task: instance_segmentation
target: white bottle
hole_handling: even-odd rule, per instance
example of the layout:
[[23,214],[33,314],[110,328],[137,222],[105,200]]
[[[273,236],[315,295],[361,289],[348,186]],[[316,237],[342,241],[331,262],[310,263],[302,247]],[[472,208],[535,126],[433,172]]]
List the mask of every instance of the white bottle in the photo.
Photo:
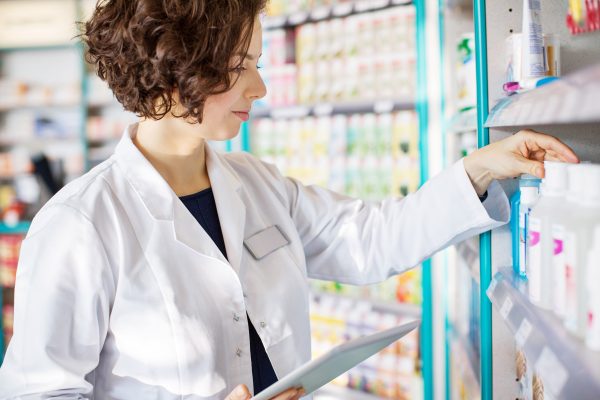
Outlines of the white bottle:
[[587,270],[587,285],[586,289],[588,293],[588,305],[587,303],[588,314],[586,334],[586,344],[591,350],[600,351],[600,290],[598,290],[598,284],[600,281],[600,225],[596,225],[594,233],[592,246],[588,255]]
[[551,225],[556,209],[564,202],[564,198],[567,188],[567,163],[545,161],[545,177],[541,184],[539,200],[532,209],[529,217],[528,234],[528,266],[527,275],[529,283],[529,293],[531,301],[535,304],[545,309],[552,309],[554,293],[554,271],[552,270],[553,244]]
[[554,272],[554,311],[559,318],[564,318],[566,313],[566,272],[565,249],[565,226],[572,216],[572,212],[576,207],[575,203],[582,195],[583,188],[585,184],[583,173],[584,168],[584,164],[572,164],[567,167],[568,188],[564,202],[555,209],[554,216],[551,222],[551,228],[554,251],[552,259],[551,268]]
[[575,204],[571,218],[566,224],[565,255],[567,275],[566,294],[566,306],[565,327],[579,337],[584,339],[587,325],[587,297],[586,271],[588,254],[592,244],[593,229],[600,221],[600,165],[583,165],[583,178],[585,182],[582,195]]
[[528,232],[528,220],[531,209],[538,199],[539,195],[539,179],[531,175],[523,175],[521,178],[520,185],[521,199],[520,197],[519,220],[520,244],[519,260],[520,270],[519,272],[522,276],[526,275],[526,271],[528,271],[528,254],[527,250]]

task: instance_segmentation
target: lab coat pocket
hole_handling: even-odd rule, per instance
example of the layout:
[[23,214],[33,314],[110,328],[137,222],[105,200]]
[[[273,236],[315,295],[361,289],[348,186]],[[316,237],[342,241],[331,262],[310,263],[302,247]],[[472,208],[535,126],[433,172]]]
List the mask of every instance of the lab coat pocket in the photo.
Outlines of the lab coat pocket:
[[290,241],[287,237],[277,225],[273,225],[258,232],[244,240],[244,245],[249,252],[253,256],[255,260],[260,260],[279,249],[290,244]]

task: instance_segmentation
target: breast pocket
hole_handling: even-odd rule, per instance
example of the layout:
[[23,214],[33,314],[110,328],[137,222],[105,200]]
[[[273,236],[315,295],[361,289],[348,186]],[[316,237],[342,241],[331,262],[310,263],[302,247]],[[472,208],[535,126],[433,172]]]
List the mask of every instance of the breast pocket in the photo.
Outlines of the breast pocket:
[[261,260],[270,254],[281,248],[290,244],[291,243],[289,239],[277,225],[275,225],[260,231],[249,237],[244,241],[244,245],[256,261],[257,260]]

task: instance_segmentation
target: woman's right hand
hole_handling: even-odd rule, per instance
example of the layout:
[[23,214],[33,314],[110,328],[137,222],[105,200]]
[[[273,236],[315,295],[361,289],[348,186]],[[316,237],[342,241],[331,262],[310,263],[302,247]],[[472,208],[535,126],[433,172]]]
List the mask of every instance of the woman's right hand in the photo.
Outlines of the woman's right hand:
[[[245,385],[238,385],[224,400],[249,400],[252,396],[248,389]],[[304,391],[301,389],[288,389],[287,391],[283,392],[276,396],[270,400],[297,400],[304,395]]]

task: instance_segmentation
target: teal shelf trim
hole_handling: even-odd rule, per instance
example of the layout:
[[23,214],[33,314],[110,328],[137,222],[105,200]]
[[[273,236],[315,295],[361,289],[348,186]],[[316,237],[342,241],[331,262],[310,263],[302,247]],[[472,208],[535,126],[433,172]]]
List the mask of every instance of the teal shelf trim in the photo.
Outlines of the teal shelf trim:
[[[493,363],[492,340],[492,303],[484,293],[492,280],[491,245],[491,231],[480,235],[480,328],[481,400],[493,400]],[[476,49],[477,100],[478,106],[477,110],[478,142],[479,148],[489,144],[489,129],[484,127],[489,113],[487,49],[486,6],[486,0],[474,0],[474,7],[475,35]]]
[[4,223],[0,223],[0,235],[15,234],[26,234],[30,227],[31,223],[27,221],[23,221],[14,226],[10,226]]
[[249,152],[251,151],[250,140],[250,129],[249,124],[250,123],[246,122],[242,125],[241,135],[242,145],[242,151]]
[[[451,400],[450,358],[451,324],[449,320],[449,311],[448,306],[449,302],[448,287],[448,254],[444,253],[443,282],[442,295],[444,308],[444,391],[446,400]],[[441,119],[445,122],[446,104],[445,79],[444,69],[445,63],[445,25],[444,12],[445,0],[438,0],[438,24],[439,44],[440,70],[440,77],[439,77],[441,89],[440,104],[440,111]],[[446,167],[447,159],[447,140],[446,136],[447,132],[446,128],[447,124],[443,122],[441,126],[442,144],[442,165]]]
[[[417,110],[419,123],[420,171],[421,185],[429,179],[429,169],[428,150],[429,146],[428,129],[428,116],[429,118],[427,83],[426,36],[426,0],[414,0],[416,12],[416,37],[417,59]],[[433,347],[433,320],[431,260],[426,260],[422,266],[422,287],[423,297],[421,333],[422,367],[424,390],[424,400],[434,400],[434,370]]]

